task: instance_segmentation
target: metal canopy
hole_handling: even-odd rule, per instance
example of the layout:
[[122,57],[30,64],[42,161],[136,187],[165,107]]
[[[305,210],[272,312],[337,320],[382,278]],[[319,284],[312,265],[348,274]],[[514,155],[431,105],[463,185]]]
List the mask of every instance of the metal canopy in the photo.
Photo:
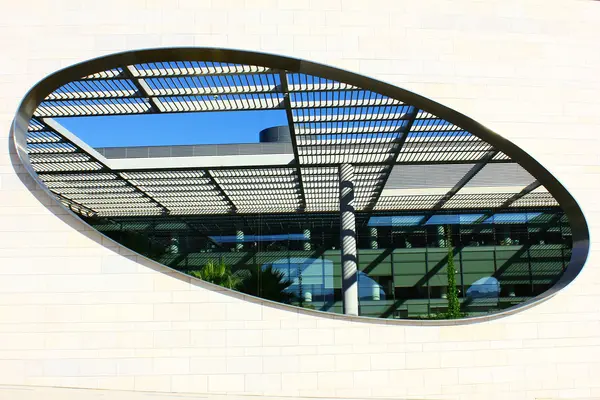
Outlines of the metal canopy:
[[[344,83],[310,75],[258,66],[213,62],[182,61],[126,65],[80,78],[57,89],[46,97],[35,111],[28,130],[27,147],[31,163],[41,179],[64,204],[83,215],[128,216],[327,212],[339,210],[339,183],[337,165],[344,163],[355,164],[355,208],[359,211],[426,210],[427,215],[450,209],[553,207],[559,204],[521,167],[504,154],[461,127],[402,101]],[[109,160],[62,134],[45,122],[45,118],[160,113],[263,110],[282,109],[287,113],[295,159],[289,165],[241,166],[216,165],[199,168],[150,168],[128,170],[111,168]]]

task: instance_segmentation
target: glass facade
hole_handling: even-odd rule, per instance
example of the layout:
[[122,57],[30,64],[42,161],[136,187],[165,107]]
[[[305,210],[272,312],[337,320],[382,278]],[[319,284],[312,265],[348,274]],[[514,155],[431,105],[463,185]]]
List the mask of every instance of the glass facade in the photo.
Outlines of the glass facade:
[[[422,319],[437,318],[446,312],[448,287],[447,265],[450,251],[456,268],[456,281],[462,312],[465,316],[474,316],[505,309],[539,295],[554,284],[566,268],[571,256],[571,234],[567,219],[559,208],[494,213],[490,210],[462,213],[448,211],[432,215],[424,213],[357,213],[358,277],[359,314],[372,317]],[[210,262],[224,264],[245,283],[237,289],[257,296],[313,309],[338,313],[342,313],[341,261],[339,215],[335,213],[311,214],[222,216],[89,218],[88,222],[97,229],[126,246],[163,264],[186,273],[194,274]]]

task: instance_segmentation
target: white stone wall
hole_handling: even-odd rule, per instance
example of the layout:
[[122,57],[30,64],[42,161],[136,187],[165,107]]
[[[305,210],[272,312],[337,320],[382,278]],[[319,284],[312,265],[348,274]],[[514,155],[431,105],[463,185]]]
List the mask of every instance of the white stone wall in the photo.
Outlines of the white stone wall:
[[[116,0],[88,1],[0,0],[0,302],[0,398],[49,398],[40,391],[9,391],[7,384],[145,391],[299,396],[494,399],[578,398],[600,397],[600,145],[600,2],[583,0],[430,0],[426,1],[382,0]],[[549,301],[517,315],[482,324],[442,327],[399,326],[382,321],[354,322],[331,316],[312,316],[264,305],[173,275],[107,240],[61,209],[33,184],[9,147],[9,128],[20,99],[36,82],[57,69],[104,54],[133,49],[163,46],[210,46],[265,51],[322,62],[385,80],[436,100],[478,120],[528,151],[560,179],[580,203],[591,226],[592,247],[587,265],[574,283]]]

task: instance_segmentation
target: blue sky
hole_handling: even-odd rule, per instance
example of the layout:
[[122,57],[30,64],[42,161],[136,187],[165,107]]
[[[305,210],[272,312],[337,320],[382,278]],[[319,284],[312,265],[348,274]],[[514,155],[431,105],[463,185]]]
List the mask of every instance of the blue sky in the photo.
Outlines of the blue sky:
[[[92,147],[115,147],[208,144],[248,143],[257,143],[261,129],[282,125],[288,125],[285,110],[245,110],[239,111],[167,113],[132,115],[98,116],[57,118],[57,121]],[[436,132],[449,122],[432,119],[422,119],[414,122],[413,127],[426,129],[412,133],[416,136],[444,136],[455,137],[469,134],[463,131],[450,130],[444,133]],[[391,119],[382,121],[351,121],[326,123],[328,128],[377,127],[395,127],[400,129],[407,121]],[[361,111],[351,107],[317,109],[310,112],[316,115],[351,115]],[[376,106],[369,109],[371,113],[383,115],[398,112],[398,106]],[[397,136],[397,132],[382,132],[376,133],[368,133],[367,136],[373,136],[393,138]],[[323,139],[327,139],[329,135],[323,135]],[[349,135],[350,139],[356,135]]]
[[93,147],[148,146],[197,144],[257,143],[260,130],[277,125],[287,125],[286,114],[284,110],[236,111],[193,113],[131,115],[117,116],[57,118],[58,122],[85,142]]

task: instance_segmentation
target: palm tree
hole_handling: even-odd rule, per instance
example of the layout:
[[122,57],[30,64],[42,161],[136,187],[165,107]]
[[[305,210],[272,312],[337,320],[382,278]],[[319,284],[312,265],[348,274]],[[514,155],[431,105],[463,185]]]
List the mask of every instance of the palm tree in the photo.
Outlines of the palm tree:
[[285,274],[281,271],[273,269],[272,265],[267,266],[269,267],[244,270],[244,278],[239,290],[245,293],[270,300],[290,304],[295,294],[285,291],[291,286],[293,282],[286,278]]
[[230,289],[238,289],[242,283],[242,278],[231,272],[231,268],[223,262],[216,262],[212,260],[209,260],[206,265],[200,270],[189,271],[189,274],[205,281]]

